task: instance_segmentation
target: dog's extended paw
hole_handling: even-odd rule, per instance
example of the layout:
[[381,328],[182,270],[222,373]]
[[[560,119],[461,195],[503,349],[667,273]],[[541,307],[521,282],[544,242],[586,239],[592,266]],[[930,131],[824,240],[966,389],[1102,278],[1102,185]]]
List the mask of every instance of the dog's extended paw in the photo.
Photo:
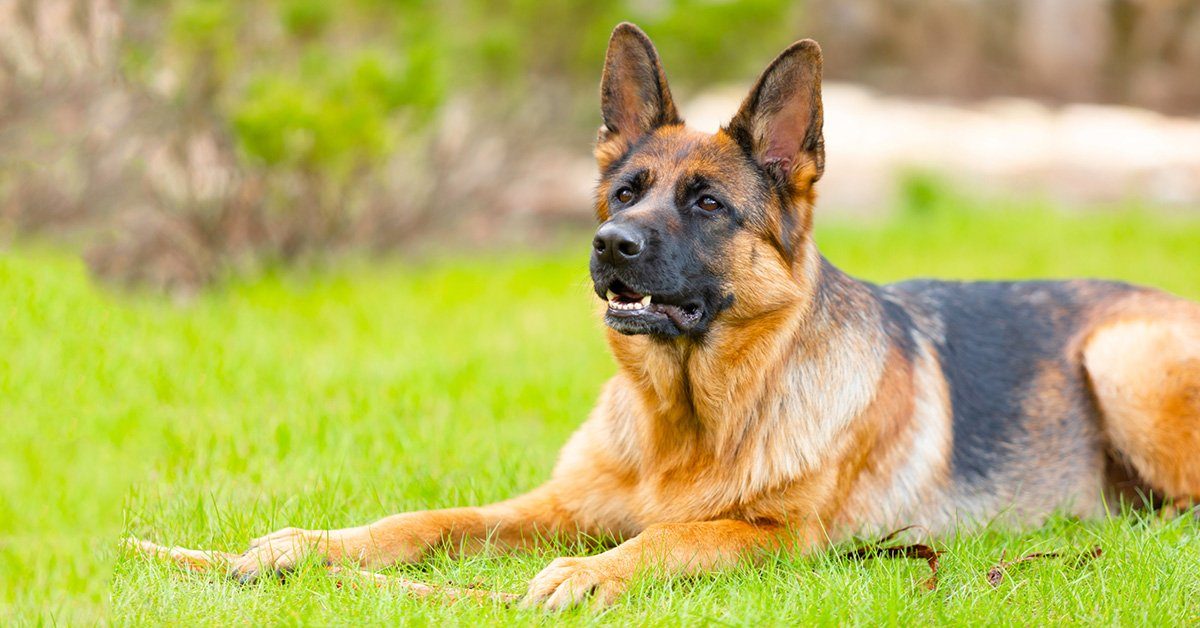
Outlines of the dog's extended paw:
[[630,578],[628,570],[621,567],[619,562],[601,554],[600,556],[573,558],[557,558],[531,580],[528,591],[521,603],[522,608],[540,607],[549,611],[557,611],[581,604],[591,595],[591,606],[598,609],[611,605],[627,589]]
[[278,574],[293,569],[305,556],[319,552],[325,560],[330,560],[326,553],[328,531],[313,531],[296,528],[285,528],[252,541],[249,549],[236,558],[230,568],[230,576],[244,582],[252,581],[262,574]]

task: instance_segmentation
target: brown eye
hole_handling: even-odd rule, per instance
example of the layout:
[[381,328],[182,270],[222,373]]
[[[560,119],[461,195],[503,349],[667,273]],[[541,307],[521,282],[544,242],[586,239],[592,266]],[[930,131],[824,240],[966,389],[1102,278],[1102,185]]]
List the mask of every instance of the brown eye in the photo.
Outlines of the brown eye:
[[696,206],[700,209],[706,212],[714,212],[722,208],[722,204],[712,197],[710,196],[703,196],[697,201]]
[[621,188],[616,194],[616,198],[619,202],[624,203],[628,203],[633,200],[635,195],[631,189],[626,187],[627,188]]

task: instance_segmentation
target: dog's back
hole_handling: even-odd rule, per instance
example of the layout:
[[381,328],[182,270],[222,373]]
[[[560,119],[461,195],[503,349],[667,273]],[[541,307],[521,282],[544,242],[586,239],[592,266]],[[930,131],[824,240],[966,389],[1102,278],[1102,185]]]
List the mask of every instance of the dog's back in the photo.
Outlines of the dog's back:
[[[958,282],[914,280],[876,288],[892,341],[908,350],[924,341],[934,348],[950,406],[949,483],[943,497],[949,505],[936,510],[931,525],[1006,517],[1029,524],[1056,510],[1085,516],[1097,514],[1116,497],[1168,488],[1156,480],[1165,464],[1172,467],[1164,473],[1182,478],[1170,489],[1200,491],[1200,484],[1179,485],[1197,474],[1197,462],[1163,461],[1163,456],[1137,454],[1138,445],[1118,436],[1136,422],[1144,437],[1167,429],[1178,447],[1197,451],[1200,416],[1200,307],[1152,289],[1105,281]],[[1170,393],[1182,399],[1173,409],[1149,408],[1116,416],[1107,410],[1129,392],[1135,372],[1144,379],[1138,383],[1145,396]],[[1146,346],[1163,339],[1156,351],[1103,352],[1121,328],[1127,345]],[[1129,326],[1135,324],[1145,338],[1130,337]]]

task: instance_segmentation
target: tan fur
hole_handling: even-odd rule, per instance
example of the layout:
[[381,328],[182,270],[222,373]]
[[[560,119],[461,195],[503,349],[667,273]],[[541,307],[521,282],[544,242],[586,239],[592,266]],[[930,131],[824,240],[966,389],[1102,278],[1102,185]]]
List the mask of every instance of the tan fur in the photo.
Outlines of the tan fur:
[[932,530],[946,528],[954,514],[938,509],[945,500],[939,499],[949,489],[950,413],[949,394],[930,346],[922,346],[918,360],[910,362],[895,354],[890,357],[865,421],[879,430],[863,450],[867,455],[867,464],[853,484],[845,488],[847,498],[845,506],[838,514],[838,526],[853,532],[862,532],[916,525]]
[[1170,317],[1128,314],[1100,327],[1092,333],[1084,348],[1084,361],[1099,405],[1105,418],[1104,429],[1114,447],[1121,452],[1152,487],[1171,497],[1200,498],[1200,396],[1200,307]]

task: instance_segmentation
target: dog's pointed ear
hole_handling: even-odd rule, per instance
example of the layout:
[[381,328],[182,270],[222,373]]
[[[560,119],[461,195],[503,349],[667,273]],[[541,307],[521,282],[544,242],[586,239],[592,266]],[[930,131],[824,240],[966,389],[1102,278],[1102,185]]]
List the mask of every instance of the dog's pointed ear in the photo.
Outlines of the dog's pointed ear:
[[795,43],[781,53],[764,71],[725,131],[752,154],[755,160],[779,182],[809,185],[820,177],[824,168],[823,121],[821,90],[822,56],[819,45],[814,40],[806,39]]
[[633,24],[626,22],[618,25],[612,33],[607,51],[601,83],[601,109],[603,122],[598,139],[597,156],[602,166],[618,157],[641,137],[659,126],[682,123],[671,96],[665,75],[655,47],[646,34]]

